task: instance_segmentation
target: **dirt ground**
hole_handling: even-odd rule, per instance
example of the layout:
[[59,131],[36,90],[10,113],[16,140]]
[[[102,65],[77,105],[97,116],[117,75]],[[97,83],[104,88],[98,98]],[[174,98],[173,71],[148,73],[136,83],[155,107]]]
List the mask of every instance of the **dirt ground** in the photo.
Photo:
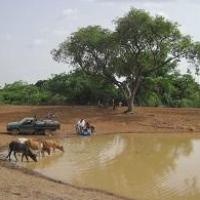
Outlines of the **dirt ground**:
[[[143,133],[182,134],[196,134],[200,135],[200,109],[184,109],[162,108],[135,108],[134,113],[130,114],[124,114],[123,112],[125,108],[119,108],[114,111],[110,108],[106,109],[86,106],[1,106],[0,108],[0,149],[7,148],[8,143],[16,137],[6,133],[6,123],[13,121],[17,121],[25,117],[32,116],[36,114],[38,118],[44,118],[49,111],[55,113],[56,117],[61,123],[61,129],[52,137],[59,138],[76,136],[74,126],[75,123],[78,119],[83,118],[87,120],[96,127],[96,136],[101,134],[124,133]],[[78,187],[60,183],[41,176],[32,172],[16,168],[7,162],[0,159],[0,200],[24,199],[57,200],[70,200],[79,199],[83,200],[118,199],[124,199],[114,195],[96,190],[78,188]]]

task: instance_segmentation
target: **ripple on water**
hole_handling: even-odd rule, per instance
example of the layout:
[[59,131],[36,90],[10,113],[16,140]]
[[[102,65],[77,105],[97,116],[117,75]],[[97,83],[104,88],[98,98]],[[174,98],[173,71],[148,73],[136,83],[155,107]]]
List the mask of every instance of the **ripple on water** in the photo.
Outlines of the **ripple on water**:
[[190,137],[167,135],[130,135],[115,135],[92,137],[81,137],[66,139],[63,143],[65,149],[65,153],[57,153],[51,156],[41,160],[37,163],[25,163],[26,167],[30,168],[48,176],[73,184],[84,187],[90,187],[108,191],[124,196],[133,198],[146,200],[150,199],[159,200],[200,200],[200,172],[199,174],[200,161],[199,157],[200,151],[200,140]]

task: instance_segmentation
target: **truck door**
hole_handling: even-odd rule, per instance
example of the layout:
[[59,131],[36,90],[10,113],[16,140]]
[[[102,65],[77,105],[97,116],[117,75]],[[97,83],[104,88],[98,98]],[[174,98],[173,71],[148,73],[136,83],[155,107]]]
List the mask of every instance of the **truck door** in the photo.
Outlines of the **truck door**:
[[27,134],[32,134],[34,132],[34,128],[35,122],[34,120],[27,120],[23,122],[20,127],[20,132]]

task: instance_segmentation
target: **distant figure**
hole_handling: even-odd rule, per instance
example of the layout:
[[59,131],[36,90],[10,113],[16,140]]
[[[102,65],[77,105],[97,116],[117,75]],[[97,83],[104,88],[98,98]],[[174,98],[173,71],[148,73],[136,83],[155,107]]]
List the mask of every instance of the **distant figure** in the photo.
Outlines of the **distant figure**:
[[122,107],[122,102],[120,100],[119,105],[119,107]]
[[37,117],[35,113],[33,116],[35,122],[36,120],[37,122]]
[[85,126],[82,131],[82,134],[85,135],[91,135],[92,133],[89,122],[86,122]]
[[88,121],[87,123],[84,119],[80,119],[76,125],[76,130],[77,134],[84,136],[88,136],[92,135],[93,131],[94,133],[95,127],[90,125]]
[[84,128],[86,124],[85,120],[84,119],[80,119],[77,123],[76,126],[76,130],[77,134],[80,134]]
[[53,112],[48,112],[46,117],[47,119],[51,119],[55,118],[55,114],[51,113]]
[[99,99],[97,104],[100,109],[101,107],[102,109],[103,105]]
[[114,111],[116,108],[116,103],[114,97],[112,100],[112,107]]

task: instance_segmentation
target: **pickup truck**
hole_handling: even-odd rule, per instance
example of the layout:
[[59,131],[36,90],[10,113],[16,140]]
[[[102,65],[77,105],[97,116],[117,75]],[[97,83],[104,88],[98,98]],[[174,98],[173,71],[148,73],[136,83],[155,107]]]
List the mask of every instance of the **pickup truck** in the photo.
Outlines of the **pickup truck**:
[[50,120],[37,120],[34,118],[28,117],[30,118],[25,118],[20,121],[16,122],[11,122],[7,124],[7,131],[12,133],[13,134],[21,134],[19,133],[26,134],[41,134],[45,135],[48,131],[55,131],[58,129],[60,129],[60,124],[58,121]]

